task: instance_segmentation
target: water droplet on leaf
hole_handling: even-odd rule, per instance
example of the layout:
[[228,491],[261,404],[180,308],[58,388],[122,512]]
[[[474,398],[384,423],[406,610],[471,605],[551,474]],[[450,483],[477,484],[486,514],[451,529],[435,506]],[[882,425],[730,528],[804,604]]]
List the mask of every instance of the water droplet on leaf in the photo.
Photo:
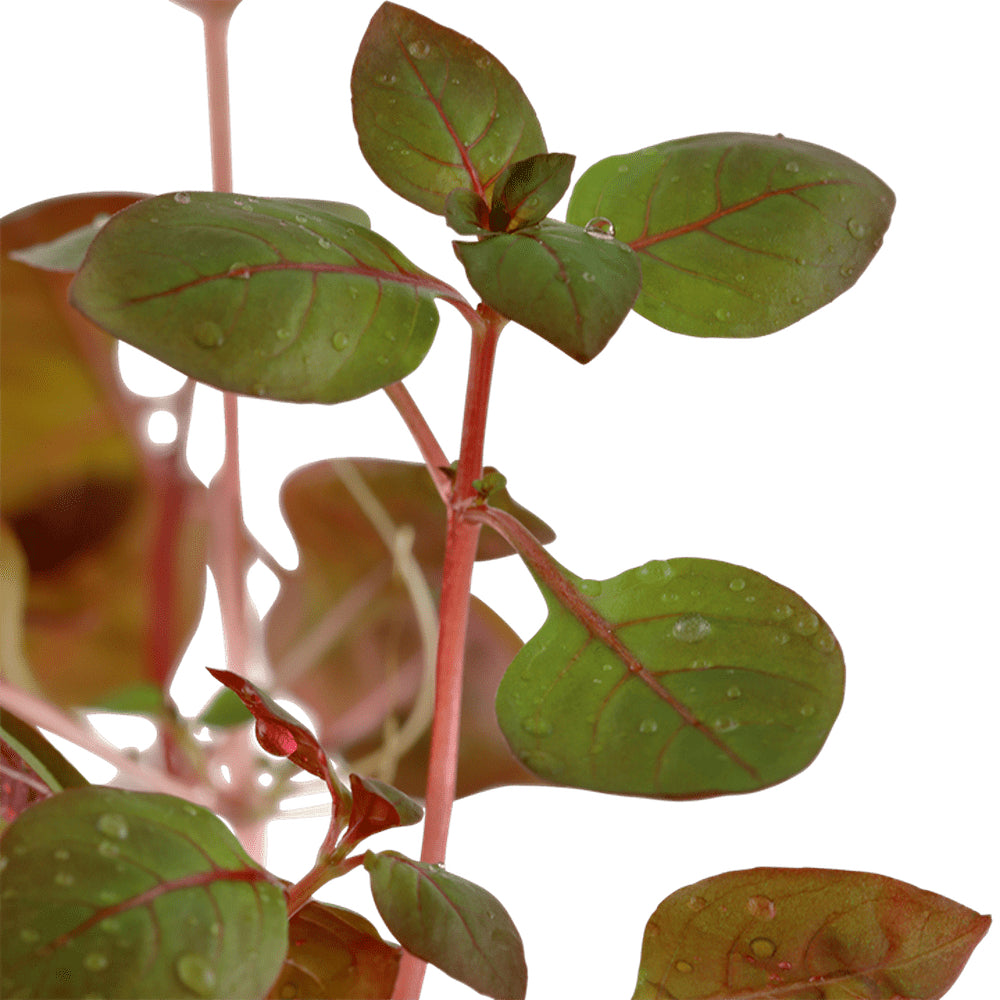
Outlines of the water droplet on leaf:
[[729,582],[729,589],[733,591],[741,591],[746,587],[746,582],[741,578],[735,578]]
[[192,333],[193,338],[198,346],[208,349],[220,347],[225,342],[225,335],[222,329],[217,323],[203,319],[195,324]]
[[298,744],[293,734],[284,726],[266,719],[258,719],[255,728],[257,740],[265,751],[279,757],[287,757],[296,751]]
[[278,340],[283,341],[291,340],[294,335],[292,330],[285,328],[278,328],[275,334]]
[[650,734],[656,732],[658,727],[656,720],[647,718],[647,719],[642,720],[639,726],[639,732],[645,734]]
[[417,39],[410,43],[407,47],[410,54],[416,59],[423,59],[427,57],[431,51],[431,47],[425,40]]
[[693,966],[688,962],[684,960],[678,960],[674,966],[675,970],[685,974],[693,971]]
[[532,736],[541,737],[552,735],[553,727],[549,721],[534,716],[530,716],[522,719],[522,728]]
[[613,223],[608,219],[604,217],[594,217],[585,224],[585,232],[589,235],[595,238],[607,240],[613,240],[615,237],[615,228]]
[[859,240],[863,239],[867,232],[867,228],[864,223],[854,218],[850,218],[847,223],[847,228],[850,235],[855,239]]
[[174,194],[174,200],[176,203],[185,205],[190,203],[191,199],[189,194],[184,192],[178,192]]
[[59,848],[54,852],[53,857],[57,860],[68,860],[70,856],[69,851],[63,848]]
[[180,957],[175,964],[175,969],[178,977],[183,984],[199,996],[208,996],[212,994],[216,985],[216,975],[209,962],[204,956],[193,953],[189,953]]
[[485,55],[480,55],[475,59],[475,63],[478,68],[483,69],[488,68],[491,64],[491,58]]
[[848,277],[852,276],[854,272],[854,268],[848,265],[844,265],[839,269],[839,273],[844,277]]
[[810,717],[814,715],[816,710],[814,705],[809,704],[805,704],[800,709],[800,714],[805,717]]
[[819,619],[814,613],[808,612],[804,612],[796,617],[793,621],[791,627],[798,634],[804,636],[809,636],[815,634],[819,627]]
[[590,596],[599,596],[602,591],[602,585],[601,581],[593,580],[583,580],[580,585],[580,589],[583,594]]
[[706,898],[697,895],[689,897],[687,905],[693,912],[699,912],[705,908],[708,904]]
[[591,283],[596,280],[595,276],[589,272],[583,272],[582,277],[585,282]]
[[710,634],[712,630],[711,625],[706,619],[699,614],[689,614],[681,617],[674,623],[672,631],[675,638],[683,642],[692,643],[700,641]]
[[731,312],[721,307],[715,311],[715,315],[718,320],[723,321],[727,320],[731,318]]
[[796,173],[799,172],[799,164],[795,161],[788,161],[785,165],[785,170],[792,173]]
[[84,957],[83,964],[85,969],[91,972],[99,972],[107,968],[108,964],[107,956],[99,952],[91,952]]
[[98,845],[97,850],[99,855],[106,858],[111,859],[117,858],[121,852],[119,846],[108,840],[102,840]]
[[351,337],[345,332],[342,331],[335,334],[332,339],[332,345],[336,351],[343,351],[350,345]]
[[102,833],[111,838],[121,840],[126,839],[129,835],[129,828],[125,817],[117,813],[107,813],[101,815],[96,822],[97,829]]
[[69,887],[75,883],[75,879],[73,875],[67,872],[59,872],[55,875],[54,880],[55,884],[65,887]]
[[768,958],[774,955],[776,948],[775,943],[769,939],[764,937],[759,937],[752,940],[749,944],[750,951],[756,958]]
[[248,280],[251,275],[249,266],[243,262],[236,262],[230,266],[227,272],[228,277],[243,280]]
[[321,248],[326,249],[330,248],[332,244],[329,240],[323,237],[319,237],[317,241],[318,244]]
[[749,912],[760,919],[769,920],[773,919],[775,915],[775,904],[770,898],[764,895],[756,895],[749,898],[747,905]]
[[713,721],[712,725],[715,730],[719,732],[728,732],[738,728],[739,724],[734,718],[726,716],[717,718]]
[[738,699],[742,694],[741,690],[738,686],[734,685],[727,689],[726,694],[729,699]]

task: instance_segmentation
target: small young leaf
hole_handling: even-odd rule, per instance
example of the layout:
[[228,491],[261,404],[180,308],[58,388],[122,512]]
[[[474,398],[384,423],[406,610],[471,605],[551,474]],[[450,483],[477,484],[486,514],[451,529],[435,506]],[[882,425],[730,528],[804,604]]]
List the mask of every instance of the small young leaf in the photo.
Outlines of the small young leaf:
[[536,333],[581,363],[591,361],[606,345],[628,313],[639,291],[641,275],[637,257],[621,242],[596,236],[584,228],[546,219],[540,223],[511,233],[493,236],[476,243],[453,243],[471,284],[484,301],[505,316]]
[[839,711],[843,695],[843,661],[840,647],[827,625],[798,595],[752,570],[713,560],[685,558],[645,564],[606,581],[582,580],[568,573],[573,599],[542,587],[549,608],[546,622],[512,662],[500,686],[496,704],[499,723],[515,755],[534,772],[560,784],[609,792],[672,798],[690,798],[751,791],[783,781],[805,768],[818,753]]
[[482,198],[474,192],[466,189],[455,189],[449,193],[445,201],[444,216],[449,227],[461,235],[489,235],[488,222],[489,213],[486,205]]
[[734,997],[787,998],[903,998],[933,1000],[946,994],[990,924],[990,919],[946,898],[878,874],[818,869],[759,868],[722,874],[683,888],[663,900],[646,925],[637,986],[632,1000],[662,1000],[679,997],[695,1000],[729,1000]]
[[659,326],[679,333],[713,337],[756,337],[784,328],[831,301],[855,283],[880,246],[895,203],[893,192],[865,167],[832,150],[782,136],[718,133],[677,140],[600,161],[583,173],[571,196],[567,219],[580,225],[598,215],[613,221],[619,239],[631,245],[642,265],[642,290],[633,309]]
[[439,866],[413,861],[394,851],[375,853],[368,851],[365,856],[365,868],[370,873],[373,896],[379,912],[389,929],[407,950],[481,993],[505,1000],[523,1000],[527,986],[527,972],[521,938],[508,913],[496,898],[475,884],[445,871]]
[[208,667],[209,673],[236,694],[257,720],[256,733],[258,741],[265,751],[276,756],[286,757],[306,771],[324,780],[330,790],[335,802],[341,799],[343,790],[339,788],[324,750],[312,732],[249,681],[230,671]]
[[496,58],[472,40],[405,7],[385,2],[376,12],[362,40],[352,72],[351,85],[354,121],[363,155],[377,176],[396,193],[434,214],[444,214],[446,198],[453,190],[466,189],[489,202],[496,179],[510,163],[546,151],[541,129],[532,108],[517,82]]
[[291,918],[289,929],[289,949],[284,968],[268,994],[269,1000],[326,1000],[349,997],[353,1000],[388,1000],[392,993],[400,959],[400,949],[383,941],[374,926],[359,915],[348,910],[312,900]]
[[114,713],[133,714],[155,716],[162,714],[164,707],[164,694],[160,686],[147,682],[134,682],[112,690],[95,701],[90,707],[94,709]]
[[282,885],[248,858],[229,829],[208,810],[171,796],[95,787],[64,791],[29,808],[4,833],[0,843],[4,884],[2,915],[2,995],[41,998],[97,996],[116,998],[252,997],[264,995],[282,967],[288,944],[287,910]]
[[542,221],[559,201],[569,186],[575,159],[571,154],[548,153],[534,156],[512,164],[498,179],[493,195],[490,217],[490,229],[497,232],[512,231]]
[[99,233],[69,291],[73,304],[107,331],[195,378],[222,389],[286,401],[332,403],[356,398],[405,377],[417,367],[431,345],[439,320],[433,297],[457,298],[456,292],[411,264],[397,249],[353,218],[361,212],[333,203],[255,198],[224,193],[179,193],[147,199],[114,216]]
[[344,841],[356,843],[383,830],[399,826],[413,825],[423,818],[423,807],[398,789],[376,779],[364,778],[352,773],[350,777],[352,798],[350,815]]

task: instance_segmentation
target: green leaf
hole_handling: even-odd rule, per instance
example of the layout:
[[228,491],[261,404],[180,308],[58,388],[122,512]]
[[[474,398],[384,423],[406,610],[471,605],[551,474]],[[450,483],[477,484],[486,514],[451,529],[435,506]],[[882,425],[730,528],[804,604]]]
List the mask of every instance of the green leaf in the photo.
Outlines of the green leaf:
[[94,995],[113,998],[263,997],[282,967],[288,943],[287,916],[283,886],[249,859],[227,827],[208,810],[171,796],[92,787],[67,791],[32,806],[6,830],[0,842],[5,887],[2,914],[2,988],[4,996],[67,998]]
[[211,701],[198,718],[199,722],[207,726],[222,727],[230,727],[244,724],[251,720],[253,716],[236,693],[232,690],[227,688],[221,692]]
[[397,194],[433,213],[443,215],[448,194],[464,188],[489,202],[496,179],[513,162],[546,151],[541,129],[534,112],[518,83],[495,57],[473,41],[405,7],[386,2],[377,10],[360,44],[351,79],[354,121],[363,155],[377,176]]
[[375,853],[368,851],[365,856],[365,868],[370,873],[373,896],[380,915],[404,948],[479,992],[491,997],[519,1000],[526,995],[527,973],[521,938],[509,915],[499,901],[484,889],[437,866],[414,861],[394,851]]
[[29,725],[8,710],[0,708],[0,741],[20,757],[23,763],[54,793],[70,787],[85,787],[89,784],[80,772],[34,727]]
[[454,242],[454,248],[474,289],[486,303],[505,316],[536,333],[583,364],[600,353],[625,318],[639,291],[641,277],[637,256],[624,244],[577,226],[546,219],[539,224],[472,243]]
[[613,221],[617,237],[633,247],[642,266],[642,291],[633,308],[658,326],[687,335],[719,337],[756,337],[782,329],[834,299],[856,282],[880,246],[896,200],[891,190],[869,170],[838,153],[813,144],[778,136],[720,133],[675,140],[600,161],[582,174],[571,196],[567,219],[581,225],[596,215]]
[[10,252],[9,256],[13,259],[43,270],[75,272],[80,266],[90,245],[97,233],[110,218],[108,213],[97,213],[90,223],[50,240]]
[[268,993],[269,1000],[326,1000],[349,997],[353,1000],[388,1000],[392,994],[400,958],[400,949],[383,941],[374,926],[358,914],[342,908],[311,901],[291,918],[288,953],[284,969]]
[[750,569],[711,560],[684,558],[648,563],[605,581],[582,580],[568,573],[565,594],[541,586],[548,605],[547,621],[511,663],[496,696],[499,723],[513,751],[528,768],[559,784],[610,792],[673,798],[689,798],[751,791],[783,781],[806,767],[818,753],[838,713],[843,698],[843,661],[840,647],[826,623],[798,595]]
[[512,164],[499,178],[494,191],[490,215],[490,229],[497,232],[512,231],[542,221],[559,201],[569,186],[575,159],[571,154],[549,153],[536,155]]
[[91,708],[107,712],[159,716],[164,712],[164,693],[162,688],[150,682],[136,682],[112,690],[91,704]]
[[178,193],[145,200],[114,216],[99,233],[71,287],[71,302],[92,320],[117,336],[194,378],[223,389],[287,401],[335,403],[361,396],[408,375],[423,360],[439,323],[433,297],[460,298],[453,289],[417,268],[389,243],[356,221],[341,205],[212,193]]
[[729,1000],[734,997],[831,998],[941,998],[958,977],[970,954],[989,928],[990,919],[942,896],[881,875],[859,872],[813,869],[760,868],[717,875],[677,891],[661,902],[646,925],[637,986],[632,1000]]

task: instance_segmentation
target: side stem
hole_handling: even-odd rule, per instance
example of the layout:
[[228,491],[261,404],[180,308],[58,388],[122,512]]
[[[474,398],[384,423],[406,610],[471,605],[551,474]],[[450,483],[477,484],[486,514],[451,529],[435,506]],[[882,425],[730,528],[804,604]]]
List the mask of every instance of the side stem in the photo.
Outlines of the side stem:
[[[482,476],[484,440],[489,395],[499,333],[507,320],[483,306],[479,312],[486,321],[483,328],[473,330],[460,455],[454,484],[448,503],[446,545],[441,596],[436,671],[436,684],[421,861],[438,865],[444,862],[456,784],[465,646],[472,572],[481,525],[466,516],[478,496],[473,483]],[[418,1000],[427,963],[404,950],[392,1000]]]

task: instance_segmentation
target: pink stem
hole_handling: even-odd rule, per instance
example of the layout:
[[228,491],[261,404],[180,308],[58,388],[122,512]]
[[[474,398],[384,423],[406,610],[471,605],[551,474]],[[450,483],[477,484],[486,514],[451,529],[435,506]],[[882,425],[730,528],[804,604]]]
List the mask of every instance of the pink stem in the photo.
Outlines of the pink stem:
[[[464,658],[472,573],[481,525],[466,516],[477,496],[473,483],[482,476],[483,454],[487,409],[498,336],[506,321],[492,310],[484,309],[485,329],[473,331],[460,456],[454,486],[450,491],[436,668],[436,684],[421,861],[434,864],[444,863],[457,775]],[[416,1000],[420,994],[427,963],[404,950],[392,998],[396,1000]]]

